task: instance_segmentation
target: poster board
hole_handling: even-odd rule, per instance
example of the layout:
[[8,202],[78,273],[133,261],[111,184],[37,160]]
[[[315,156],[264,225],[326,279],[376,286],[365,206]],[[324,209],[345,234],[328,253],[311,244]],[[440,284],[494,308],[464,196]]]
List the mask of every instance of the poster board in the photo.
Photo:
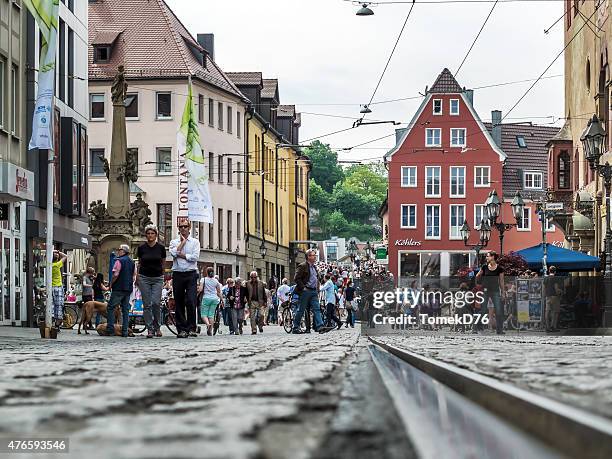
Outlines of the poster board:
[[519,323],[534,322],[542,322],[544,298],[543,295],[544,290],[542,278],[527,278],[525,279],[516,279],[516,288],[517,318]]

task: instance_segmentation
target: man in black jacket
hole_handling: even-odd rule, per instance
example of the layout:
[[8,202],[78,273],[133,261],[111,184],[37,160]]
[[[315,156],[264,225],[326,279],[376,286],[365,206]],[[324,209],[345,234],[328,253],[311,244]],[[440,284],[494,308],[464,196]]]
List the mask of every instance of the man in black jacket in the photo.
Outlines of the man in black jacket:
[[295,292],[299,297],[298,309],[294,317],[292,334],[301,334],[300,325],[306,306],[310,305],[314,318],[314,331],[324,333],[332,329],[329,327],[324,327],[321,316],[319,300],[319,278],[318,271],[315,265],[316,259],[316,252],[313,248],[306,251],[306,261],[298,266],[294,279],[296,285]]

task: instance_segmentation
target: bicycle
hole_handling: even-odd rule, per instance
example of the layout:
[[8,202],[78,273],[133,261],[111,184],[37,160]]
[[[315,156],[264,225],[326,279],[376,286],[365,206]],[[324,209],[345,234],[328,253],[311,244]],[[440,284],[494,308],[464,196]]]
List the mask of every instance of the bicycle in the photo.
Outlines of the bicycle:
[[63,319],[62,323],[60,327],[62,329],[71,329],[77,324],[79,320],[78,307],[78,303],[65,303],[63,309]]
[[176,336],[177,334],[175,315],[174,298],[167,297],[162,299],[161,304],[161,318],[162,322],[171,333]]

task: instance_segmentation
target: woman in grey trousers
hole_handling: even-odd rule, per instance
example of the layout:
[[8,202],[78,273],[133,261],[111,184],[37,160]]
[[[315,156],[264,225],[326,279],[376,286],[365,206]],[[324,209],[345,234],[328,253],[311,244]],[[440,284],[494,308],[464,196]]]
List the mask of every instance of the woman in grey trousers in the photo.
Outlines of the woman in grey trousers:
[[164,279],[163,273],[164,269],[164,262],[166,258],[166,250],[164,246],[158,242],[158,230],[156,226],[152,225],[148,225],[145,229],[146,242],[137,248],[138,265],[136,278],[138,287],[142,295],[144,314],[144,318],[148,331],[147,338],[159,337],[163,336],[160,330],[161,322],[161,312],[160,307],[162,290]]

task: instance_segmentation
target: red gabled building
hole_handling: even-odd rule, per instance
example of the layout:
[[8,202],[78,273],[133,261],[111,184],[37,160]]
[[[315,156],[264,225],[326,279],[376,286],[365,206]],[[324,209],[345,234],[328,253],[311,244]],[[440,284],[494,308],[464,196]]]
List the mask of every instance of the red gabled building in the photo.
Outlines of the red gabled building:
[[[453,275],[473,260],[474,252],[465,246],[460,233],[460,229],[466,219],[472,230],[471,243],[475,243],[478,237],[476,228],[484,215],[484,203],[492,190],[496,189],[499,196],[503,196],[502,183],[502,170],[506,155],[495,142],[473,107],[473,92],[461,87],[448,69],[444,69],[431,87],[407,128],[398,131],[396,146],[385,155],[389,173],[388,207],[389,211],[389,269],[396,277],[399,286],[407,286],[412,279]],[[499,251],[499,242],[494,232],[487,249]]]

